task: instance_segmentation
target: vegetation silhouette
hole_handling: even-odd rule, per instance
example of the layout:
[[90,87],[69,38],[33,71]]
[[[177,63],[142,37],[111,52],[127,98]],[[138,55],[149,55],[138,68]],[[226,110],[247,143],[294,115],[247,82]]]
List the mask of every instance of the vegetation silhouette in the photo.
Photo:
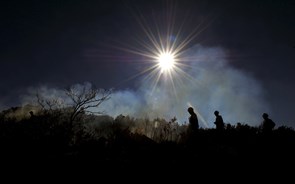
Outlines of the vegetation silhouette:
[[[32,162],[52,164],[63,164],[70,168],[76,168],[74,162],[78,165],[87,163],[96,164],[109,171],[115,168],[125,170],[138,168],[142,169],[152,167],[156,170],[173,170],[173,168],[188,168],[188,165],[197,165],[203,168],[227,164],[235,166],[244,165],[254,165],[264,167],[262,163],[285,163],[294,161],[295,132],[292,127],[280,126],[269,131],[266,139],[261,127],[251,126],[245,123],[228,124],[224,126],[222,134],[216,134],[215,128],[199,128],[193,144],[188,130],[190,125],[178,123],[176,117],[168,121],[158,118],[153,120],[120,115],[114,118],[104,114],[91,114],[81,111],[77,117],[72,119],[73,112],[71,108],[48,109],[31,105],[22,107],[14,107],[0,112],[0,143],[1,151],[0,156],[9,163]],[[189,113],[194,116],[193,110],[188,109]],[[22,118],[20,118],[19,112],[23,113]],[[217,117],[221,116],[216,112]]]

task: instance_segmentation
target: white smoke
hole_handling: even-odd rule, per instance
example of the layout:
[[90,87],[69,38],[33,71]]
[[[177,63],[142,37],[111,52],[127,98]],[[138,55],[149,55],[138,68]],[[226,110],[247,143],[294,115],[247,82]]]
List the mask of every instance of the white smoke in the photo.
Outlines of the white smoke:
[[[182,62],[187,66],[182,69],[188,77],[180,74],[174,76],[174,87],[167,81],[160,80],[155,87],[152,80],[142,79],[141,86],[134,90],[127,89],[125,90],[113,91],[109,100],[105,101],[96,109],[91,109],[96,112],[104,112],[108,115],[115,117],[122,114],[137,118],[163,118],[169,121],[176,116],[177,122],[181,124],[187,122],[189,115],[186,108],[193,106],[198,115],[201,127],[214,127],[213,123],[215,119],[213,112],[218,110],[226,123],[236,124],[237,122],[246,123],[253,126],[258,125],[261,121],[261,114],[264,112],[269,112],[268,106],[263,97],[263,90],[258,82],[252,77],[246,73],[230,66],[226,60],[226,54],[224,50],[220,48],[208,48],[197,45],[188,50],[183,54],[184,60],[178,62]],[[48,99],[57,97],[65,102],[69,101],[63,90],[44,87],[38,89],[39,94]],[[35,88],[29,88],[29,95],[24,96],[23,100],[27,103],[37,99],[33,94],[37,93]],[[83,84],[89,86],[89,83]]]
[[112,116],[118,116],[119,114],[128,115],[141,118],[163,118],[169,120],[176,116],[179,123],[187,122],[188,116],[187,109],[189,105],[193,106],[199,115],[199,119],[205,121],[200,121],[200,126],[205,127],[213,127],[213,123],[215,119],[213,112],[218,110],[226,123],[234,124],[238,122],[245,123],[252,125],[258,125],[261,120],[261,113],[269,111],[268,106],[263,97],[263,90],[258,82],[252,77],[244,72],[231,67],[226,60],[226,54],[222,48],[208,48],[197,45],[185,52],[185,64],[190,67],[184,68],[185,72],[191,77],[191,80],[184,78],[180,78],[175,83],[175,88],[160,82],[154,89],[151,81],[143,80],[141,86],[135,91],[129,90],[115,91],[112,95],[111,99],[103,103],[100,107],[104,109],[106,113]]
[[55,100],[60,103],[61,106],[71,103],[69,98],[66,94],[64,89],[54,88],[43,85],[44,86],[35,87],[31,87],[27,89],[27,94],[24,94],[21,96],[22,106],[29,104],[38,105],[38,99],[37,97],[38,95],[41,100],[49,100],[47,101]]

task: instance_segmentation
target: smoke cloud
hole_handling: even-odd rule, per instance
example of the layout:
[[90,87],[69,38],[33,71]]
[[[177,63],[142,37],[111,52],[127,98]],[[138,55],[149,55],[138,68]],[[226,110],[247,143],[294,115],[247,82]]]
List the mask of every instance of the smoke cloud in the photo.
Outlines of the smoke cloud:
[[255,126],[261,122],[261,114],[269,110],[267,103],[264,99],[263,94],[263,90],[258,81],[246,73],[230,66],[226,59],[226,54],[224,50],[220,48],[208,48],[197,45],[188,50],[183,54],[186,67],[182,67],[187,77],[181,74],[175,74],[174,86],[161,81],[154,87],[151,80],[143,79],[140,87],[136,90],[129,90],[115,91],[112,95],[111,99],[102,104],[100,108],[103,108],[106,113],[112,116],[116,116],[120,114],[143,118],[163,118],[169,120],[176,116],[179,123],[184,123],[188,121],[188,117],[187,108],[192,105],[199,116],[201,127],[214,127],[213,123],[215,119],[213,112],[218,110],[226,123],[234,124],[238,122],[245,123]]
[[[182,60],[178,62],[185,64],[182,69],[185,73],[177,72],[172,74],[173,78],[173,86],[169,79],[161,78],[156,86],[153,79],[144,77],[140,79],[142,84],[136,89],[130,89],[113,91],[109,100],[105,101],[96,109],[92,109],[93,111],[106,113],[108,115],[115,117],[122,114],[137,118],[147,118],[151,119],[158,118],[163,118],[169,121],[175,117],[180,124],[187,123],[189,114],[188,115],[187,108],[192,105],[197,113],[201,127],[214,127],[213,123],[215,119],[213,112],[217,109],[223,117],[225,123],[236,124],[237,122],[246,123],[253,126],[258,125],[261,121],[261,114],[269,111],[268,105],[263,96],[263,90],[258,81],[248,74],[230,66],[226,59],[226,52],[221,48],[208,48],[200,45],[196,45],[183,53]],[[62,100],[69,101],[65,95],[63,90],[59,89],[53,89],[42,86],[39,90],[39,94],[47,98],[57,97]],[[32,101],[35,96],[27,95],[23,99],[25,103]],[[36,89],[30,88],[28,93],[35,94]]]

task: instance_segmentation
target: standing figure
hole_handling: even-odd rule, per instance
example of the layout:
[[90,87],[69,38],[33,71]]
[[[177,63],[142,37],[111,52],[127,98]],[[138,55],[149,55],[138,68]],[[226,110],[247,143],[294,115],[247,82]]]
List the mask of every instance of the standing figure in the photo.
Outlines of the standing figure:
[[267,133],[271,132],[275,126],[276,124],[271,120],[273,119],[270,119],[268,114],[267,113],[263,113],[262,117],[263,117],[264,120],[263,121],[261,125],[262,132]]
[[189,124],[188,129],[189,127],[189,132],[190,134],[194,134],[198,131],[199,127],[198,118],[196,113],[195,113],[193,108],[191,106],[190,108],[189,106],[188,111],[190,115],[189,120]]
[[221,115],[219,115],[219,111],[215,111],[214,114],[216,117],[216,119],[214,123],[216,126],[216,130],[223,130],[224,128],[224,123],[223,119]]

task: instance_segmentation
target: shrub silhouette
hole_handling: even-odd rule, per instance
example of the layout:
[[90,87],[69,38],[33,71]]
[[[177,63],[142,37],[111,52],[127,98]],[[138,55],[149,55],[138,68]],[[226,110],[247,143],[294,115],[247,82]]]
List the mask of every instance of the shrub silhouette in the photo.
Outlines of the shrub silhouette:
[[23,119],[13,118],[11,111],[20,110],[19,108],[5,110],[0,113],[0,145],[2,152],[0,153],[3,158],[20,158],[33,160],[37,158],[59,162],[61,160],[68,159],[74,162],[83,161],[83,163],[90,161],[97,163],[106,167],[121,167],[125,168],[138,167],[142,164],[147,166],[156,165],[163,169],[170,169],[173,164],[178,167],[186,167],[188,163],[205,165],[209,164],[244,163],[257,163],[263,160],[268,162],[268,158],[279,162],[293,159],[295,142],[295,132],[293,128],[285,126],[281,126],[273,130],[269,137],[265,137],[261,132],[259,127],[252,127],[245,123],[238,123],[235,125],[227,125],[222,134],[216,132],[214,128],[200,128],[195,141],[190,145],[187,135],[187,125],[182,125],[177,122],[176,117],[168,121],[159,118],[151,120],[147,119],[133,118],[128,116],[120,115],[115,118],[105,115],[98,115],[81,113],[73,125],[69,119],[71,112],[66,109],[48,110],[42,110],[36,111],[33,119],[23,115]]

